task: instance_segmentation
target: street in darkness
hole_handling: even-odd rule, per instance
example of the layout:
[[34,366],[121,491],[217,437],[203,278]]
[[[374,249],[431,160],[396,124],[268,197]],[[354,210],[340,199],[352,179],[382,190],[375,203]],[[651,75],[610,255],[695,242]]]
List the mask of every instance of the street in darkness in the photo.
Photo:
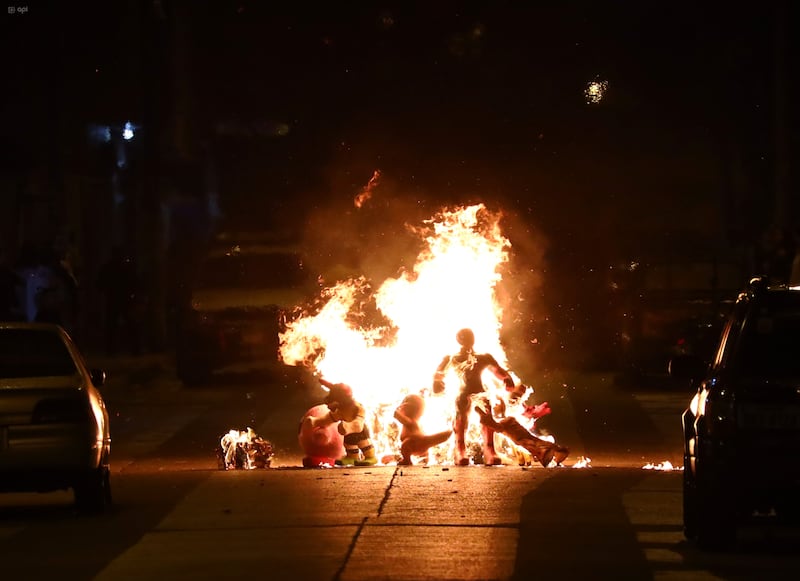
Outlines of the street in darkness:
[[[548,428],[571,449],[570,458],[559,468],[504,466],[381,466],[358,468],[302,469],[295,422],[319,394],[290,377],[258,383],[237,381],[194,390],[183,388],[171,375],[171,368],[145,360],[141,365],[157,369],[134,374],[137,384],[111,380],[105,393],[117,426],[112,467],[115,507],[111,514],[90,518],[74,516],[69,493],[0,496],[0,531],[4,569],[11,577],[81,579],[213,579],[267,576],[272,579],[526,579],[531,577],[657,579],[782,579],[798,566],[794,531],[779,531],[771,536],[756,527],[742,531],[737,553],[701,553],[683,539],[681,515],[681,472],[644,467],[681,460],[678,416],[686,396],[681,390],[621,389],[609,375],[561,374],[543,382],[539,392],[554,408]],[[220,471],[215,453],[218,435],[255,418],[258,433],[273,442],[276,454],[271,469]],[[587,468],[573,467],[580,456],[592,459]],[[47,547],[47,559],[39,558],[41,547]]]
[[[0,265],[4,316],[61,323],[94,365],[110,373],[102,391],[111,417],[113,510],[98,517],[77,516],[71,493],[0,495],[0,569],[3,579],[410,579],[786,579],[798,571],[798,530],[743,526],[735,552],[701,552],[684,538],[681,415],[694,390],[663,377],[668,358],[679,352],[703,352],[723,310],[754,274],[800,281],[800,206],[797,201],[794,36],[798,7],[785,0],[747,8],[676,2],[637,6],[605,3],[393,3],[128,0],[112,3],[93,0],[85,8],[38,2],[10,5],[4,19],[4,97],[0,110]],[[482,361],[491,354],[510,369],[494,386],[511,407],[515,389],[533,388],[533,404],[548,403],[552,412],[536,420],[536,432],[570,449],[562,466],[480,465],[433,464],[305,468],[297,431],[303,414],[326,397],[319,380],[352,387],[353,403],[376,416],[410,393],[437,402],[431,377],[441,356],[455,358],[457,333],[471,329]],[[222,435],[249,428],[272,445],[271,466],[252,470],[223,470],[218,456]],[[26,277],[39,268],[60,273],[56,308],[41,310],[42,286]],[[293,269],[264,268],[263,247],[279,243]],[[247,356],[270,371],[218,369]],[[310,288],[302,300],[287,299],[294,275]],[[760,458],[741,458],[741,472],[758,470]],[[370,445],[348,458],[374,462]],[[381,427],[397,428],[390,410]]]

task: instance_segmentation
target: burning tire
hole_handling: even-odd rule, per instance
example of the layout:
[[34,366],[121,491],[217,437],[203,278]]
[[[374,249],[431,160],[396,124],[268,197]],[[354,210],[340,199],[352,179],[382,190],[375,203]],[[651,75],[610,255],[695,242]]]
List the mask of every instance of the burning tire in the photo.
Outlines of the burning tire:
[[73,488],[74,492],[75,505],[79,513],[84,514],[100,514],[106,512],[111,506],[112,502],[110,480],[110,470],[108,466],[102,466],[87,473],[75,483]]

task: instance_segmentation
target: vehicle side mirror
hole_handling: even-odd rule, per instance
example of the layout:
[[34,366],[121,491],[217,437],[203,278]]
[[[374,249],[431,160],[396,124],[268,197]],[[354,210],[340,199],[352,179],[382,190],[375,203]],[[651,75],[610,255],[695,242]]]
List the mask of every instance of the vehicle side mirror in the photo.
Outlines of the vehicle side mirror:
[[106,379],[106,372],[101,369],[90,369],[90,378],[94,386],[99,387],[104,386]]
[[702,378],[706,371],[707,365],[703,359],[695,355],[689,354],[684,355],[679,355],[671,359],[669,363],[668,370],[670,376],[675,379],[682,380],[688,380],[693,382]]

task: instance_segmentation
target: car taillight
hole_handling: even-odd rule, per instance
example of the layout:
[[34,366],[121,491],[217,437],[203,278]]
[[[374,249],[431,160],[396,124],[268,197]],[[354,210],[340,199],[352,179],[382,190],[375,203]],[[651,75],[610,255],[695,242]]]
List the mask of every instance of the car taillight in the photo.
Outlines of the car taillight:
[[35,407],[32,416],[32,424],[39,424],[66,423],[76,423],[85,422],[88,417],[88,411],[86,402],[82,399],[78,398],[52,398],[40,401]]

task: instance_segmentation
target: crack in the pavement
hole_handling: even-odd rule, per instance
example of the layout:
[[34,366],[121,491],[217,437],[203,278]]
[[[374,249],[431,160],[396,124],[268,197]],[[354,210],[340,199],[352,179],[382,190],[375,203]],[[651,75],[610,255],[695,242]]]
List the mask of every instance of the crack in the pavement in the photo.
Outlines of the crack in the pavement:
[[365,527],[368,517],[364,517],[355,533],[340,567],[333,576],[333,581],[339,581],[345,569],[354,550],[361,533]]
[[398,475],[398,470],[402,476],[402,471],[400,466],[397,466],[394,471],[391,479],[385,491],[383,498],[380,503],[377,512],[377,516],[380,517],[386,504],[387,503],[396,478]]
[[[355,548],[359,538],[367,523],[369,517],[364,517],[361,522],[353,537],[340,567],[333,576],[333,581],[339,581],[349,562],[349,560]],[[398,471],[402,475],[401,467],[397,466],[394,471],[391,479],[385,490],[384,495],[379,505],[377,512],[378,518],[382,513],[385,505],[388,501],[395,479],[398,475]]]

